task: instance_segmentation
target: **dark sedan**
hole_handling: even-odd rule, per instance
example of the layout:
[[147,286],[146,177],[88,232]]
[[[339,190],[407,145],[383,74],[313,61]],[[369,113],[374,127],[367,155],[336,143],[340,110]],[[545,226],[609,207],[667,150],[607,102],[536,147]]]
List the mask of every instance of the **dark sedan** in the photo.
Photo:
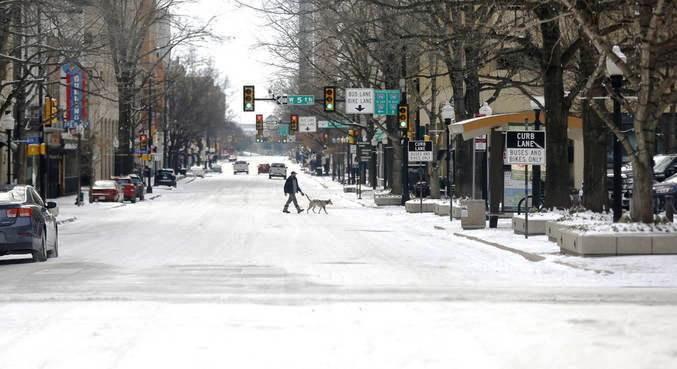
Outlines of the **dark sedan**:
[[18,185],[0,192],[0,256],[11,254],[32,254],[34,261],[46,261],[48,257],[58,257],[58,233],[56,221],[57,204],[53,202],[44,202],[32,186]]
[[159,169],[156,174],[154,178],[155,178],[154,184],[155,186],[164,185],[172,187],[176,187],[177,185],[176,181],[176,177],[172,169]]
[[659,209],[665,209],[666,201],[668,196],[672,196],[673,206],[677,209],[677,174],[675,174],[670,177],[662,182],[654,184],[653,189],[654,194],[656,198],[656,203]]

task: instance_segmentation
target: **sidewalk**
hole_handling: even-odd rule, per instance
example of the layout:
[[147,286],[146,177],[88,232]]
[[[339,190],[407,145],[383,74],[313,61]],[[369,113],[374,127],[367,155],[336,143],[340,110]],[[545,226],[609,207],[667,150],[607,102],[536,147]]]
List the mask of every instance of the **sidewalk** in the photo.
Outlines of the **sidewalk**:
[[[610,284],[621,286],[649,286],[656,287],[677,286],[677,255],[639,255],[596,257],[582,257],[562,254],[556,243],[550,242],[546,235],[524,237],[513,232],[511,219],[499,219],[498,227],[494,229],[488,228],[477,230],[462,230],[460,220],[450,221],[447,216],[439,216],[429,213],[406,213],[404,206],[392,206],[378,207],[374,202],[372,188],[363,191],[362,199],[358,199],[357,193],[343,193],[343,185],[331,180],[331,176],[320,177],[306,176],[317,182],[333,196],[366,208],[376,209],[398,217],[406,217],[408,224],[417,229],[430,229],[430,235],[443,233],[448,240],[449,247],[454,247],[454,242],[462,239],[466,242],[471,242],[479,248],[489,248],[502,251],[506,257],[519,256],[537,265],[541,263],[556,264],[567,269],[587,272],[602,285]],[[563,273],[562,278],[566,278]]]

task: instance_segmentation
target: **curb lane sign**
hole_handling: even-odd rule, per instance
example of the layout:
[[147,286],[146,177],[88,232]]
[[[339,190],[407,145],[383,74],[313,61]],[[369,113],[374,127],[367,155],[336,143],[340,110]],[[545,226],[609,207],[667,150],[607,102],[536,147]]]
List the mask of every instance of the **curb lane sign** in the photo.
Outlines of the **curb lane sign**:
[[511,164],[536,165],[546,165],[545,138],[545,131],[506,131],[506,163]]
[[299,133],[304,133],[317,132],[316,116],[300,116],[299,119]]
[[410,141],[408,144],[408,160],[411,162],[433,162],[433,148],[432,141],[427,141],[419,140],[417,141]]
[[365,88],[352,88],[345,90],[345,102],[346,114],[374,114],[374,90]]

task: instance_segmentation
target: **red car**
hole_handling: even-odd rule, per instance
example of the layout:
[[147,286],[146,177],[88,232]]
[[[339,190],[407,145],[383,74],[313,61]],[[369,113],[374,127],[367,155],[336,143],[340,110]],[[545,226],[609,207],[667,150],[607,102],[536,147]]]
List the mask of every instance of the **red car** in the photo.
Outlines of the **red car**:
[[91,188],[89,192],[89,202],[91,203],[99,201],[108,201],[117,202],[122,200],[123,198],[122,188],[118,185],[116,181],[112,180],[97,180]]
[[128,177],[131,179],[135,186],[136,190],[136,196],[140,199],[138,200],[143,201],[145,197],[145,186],[143,180],[139,175],[135,174],[130,174]]
[[258,168],[258,174],[267,173],[269,173],[270,167],[270,165],[268,164],[259,164],[257,168]]
[[137,188],[131,178],[127,177],[111,177],[122,189],[123,195],[123,199],[131,201],[133,203],[135,203],[137,198]]

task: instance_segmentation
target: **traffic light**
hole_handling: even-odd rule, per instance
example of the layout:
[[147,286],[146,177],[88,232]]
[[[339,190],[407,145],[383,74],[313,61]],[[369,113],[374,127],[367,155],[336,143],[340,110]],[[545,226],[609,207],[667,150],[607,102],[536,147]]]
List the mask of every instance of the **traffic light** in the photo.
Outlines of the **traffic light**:
[[399,128],[404,131],[408,130],[409,126],[409,121],[408,106],[404,104],[400,104],[398,110],[398,116]]
[[259,131],[263,131],[264,127],[263,125],[264,123],[263,115],[261,114],[257,114],[256,117],[256,130]]
[[139,139],[140,143],[144,144],[146,143],[148,138],[146,134],[141,134],[139,137]]
[[253,85],[243,86],[243,111],[248,112],[254,112],[255,110],[255,89]]
[[294,134],[298,131],[299,117],[297,114],[293,114],[291,115],[290,116],[290,126],[289,128],[290,134]]
[[325,87],[324,88],[324,111],[327,112],[335,112],[335,103],[336,91],[336,87],[331,86],[327,86]]
[[42,120],[45,125],[50,125],[58,122],[58,104],[56,99],[48,96],[45,99],[43,107],[43,115]]

